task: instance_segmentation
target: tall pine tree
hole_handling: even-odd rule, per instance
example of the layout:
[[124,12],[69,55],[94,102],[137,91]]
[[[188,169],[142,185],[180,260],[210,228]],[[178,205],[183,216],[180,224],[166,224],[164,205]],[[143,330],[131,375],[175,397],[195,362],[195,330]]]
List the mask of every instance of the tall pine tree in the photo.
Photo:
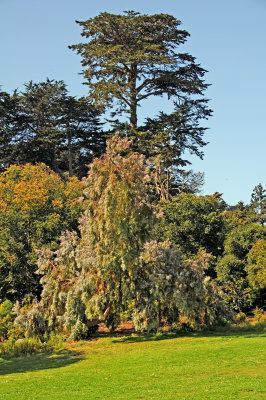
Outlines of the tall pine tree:
[[[188,163],[183,153],[187,150],[200,157],[204,156],[201,149],[207,143],[202,139],[206,129],[199,125],[201,119],[209,118],[211,111],[207,106],[208,100],[204,98],[204,93],[208,86],[204,80],[205,70],[196,61],[195,57],[187,53],[180,52],[179,47],[184,44],[189,36],[187,31],[180,29],[181,21],[168,14],[143,15],[133,11],[128,11],[123,15],[116,15],[105,12],[85,21],[76,21],[82,28],[82,35],[87,41],[69,47],[82,56],[83,75],[88,86],[90,98],[94,105],[105,111],[113,110],[113,115],[118,116],[125,113],[129,115],[129,124],[121,125],[121,121],[115,120],[119,130],[124,130],[124,134],[132,139],[136,150],[152,160],[156,168],[156,178],[160,185],[160,195],[165,192],[167,198],[171,184],[176,184],[180,169]],[[172,114],[160,113],[158,117],[154,119],[149,118],[143,126],[138,126],[138,108],[146,99],[165,96],[174,104],[174,110]]]

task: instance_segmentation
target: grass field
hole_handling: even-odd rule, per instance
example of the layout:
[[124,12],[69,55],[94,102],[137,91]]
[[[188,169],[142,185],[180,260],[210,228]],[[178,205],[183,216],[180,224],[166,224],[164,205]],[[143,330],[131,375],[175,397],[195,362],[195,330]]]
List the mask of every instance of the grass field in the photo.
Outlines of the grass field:
[[0,400],[43,400],[107,399],[126,400],[166,400],[171,399],[194,400],[266,399],[265,384],[266,369],[263,351],[266,340],[264,333],[246,332],[244,333],[226,333],[192,334],[184,336],[174,336],[170,334],[149,336],[109,337],[71,344],[67,348],[53,355],[38,354],[34,356],[0,361]]

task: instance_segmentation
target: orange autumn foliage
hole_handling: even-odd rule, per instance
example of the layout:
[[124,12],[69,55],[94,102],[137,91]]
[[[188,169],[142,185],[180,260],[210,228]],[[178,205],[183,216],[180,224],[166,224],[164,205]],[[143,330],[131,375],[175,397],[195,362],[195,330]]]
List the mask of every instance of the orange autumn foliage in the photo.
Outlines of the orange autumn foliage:
[[75,177],[64,180],[44,164],[27,164],[22,166],[13,165],[0,175],[0,278],[0,298],[20,299],[26,294],[38,294],[38,283],[39,277],[35,275],[37,256],[36,250],[44,246],[56,250],[61,232],[67,229],[72,230],[77,229],[78,219],[82,213],[83,205],[79,200],[83,190],[83,183]]
[[55,173],[48,167],[44,164],[39,164],[35,165],[29,164],[23,166],[11,165],[5,172],[0,175],[0,209],[7,211],[15,208],[17,212],[22,214],[33,209],[40,209],[45,206],[52,206],[62,208],[63,204],[61,199],[62,197],[70,204],[76,204],[76,200],[81,194],[83,186],[82,182],[74,177],[65,182]]

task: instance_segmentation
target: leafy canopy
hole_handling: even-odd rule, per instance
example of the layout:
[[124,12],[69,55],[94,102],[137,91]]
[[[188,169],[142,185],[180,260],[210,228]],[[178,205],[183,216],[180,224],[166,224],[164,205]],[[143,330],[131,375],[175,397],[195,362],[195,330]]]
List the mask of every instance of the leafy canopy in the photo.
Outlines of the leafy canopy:
[[219,199],[216,195],[208,196],[198,196],[187,193],[183,193],[169,201],[161,201],[157,207],[163,212],[163,217],[156,226],[155,230],[156,236],[162,240],[169,240],[176,244],[188,257],[195,254],[202,248],[216,256],[220,255],[223,250],[223,244],[225,233],[225,222],[220,210],[221,204]]
[[216,268],[218,280],[224,284],[224,288],[228,291],[231,297],[231,301],[235,304],[235,309],[249,309],[257,304],[263,306],[264,297],[265,293],[261,289],[265,288],[265,251],[266,231],[265,227],[252,223],[240,224],[231,230],[226,237],[223,256],[218,261]]

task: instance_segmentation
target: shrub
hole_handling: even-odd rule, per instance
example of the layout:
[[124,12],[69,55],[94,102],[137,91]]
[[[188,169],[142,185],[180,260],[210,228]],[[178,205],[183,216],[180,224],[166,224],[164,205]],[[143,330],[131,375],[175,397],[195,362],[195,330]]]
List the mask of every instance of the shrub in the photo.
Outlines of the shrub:
[[243,312],[239,312],[235,317],[234,319],[236,323],[241,323],[246,321],[246,314]]
[[50,352],[53,350],[62,348],[65,338],[61,335],[57,335],[53,332],[50,334],[46,333],[42,340],[38,337],[25,338],[13,339],[15,338],[10,338],[2,343],[0,343],[0,356],[5,357],[17,357],[29,355],[36,353],[43,353]]
[[14,325],[23,331],[26,337],[33,337],[35,336],[42,337],[48,328],[47,322],[38,303],[34,300],[31,306],[24,307],[20,307],[19,302],[16,302],[13,308],[14,314],[17,315],[14,321]]
[[264,315],[264,310],[259,308],[258,306],[254,309],[253,313],[254,315],[254,319],[257,321],[259,321],[263,319]]
[[9,330],[12,329],[13,325],[13,320],[14,318],[12,314],[12,305],[11,301],[7,300],[6,300],[2,302],[0,300],[0,339],[3,338],[3,339],[7,338]]
[[223,292],[206,276],[204,271],[209,265],[209,255],[205,253],[193,260],[184,260],[181,252],[170,241],[162,242],[150,241],[145,244],[143,252],[140,258],[140,265],[137,278],[135,282],[136,292],[135,309],[133,315],[133,320],[136,330],[141,331],[152,331],[156,330],[160,327],[163,319],[167,323],[172,323],[178,321],[178,317],[182,316],[192,329],[196,329],[202,326],[212,326],[217,319],[228,317],[231,314],[225,302]]
[[72,329],[71,334],[69,338],[69,340],[79,340],[84,339],[88,337],[88,328],[82,321],[78,320]]
[[45,342],[43,344],[39,338],[34,337],[32,338],[27,338],[15,340],[14,339],[10,339],[0,344],[0,356],[16,357],[34,354],[34,353],[39,352],[47,352],[52,350],[53,346]]

